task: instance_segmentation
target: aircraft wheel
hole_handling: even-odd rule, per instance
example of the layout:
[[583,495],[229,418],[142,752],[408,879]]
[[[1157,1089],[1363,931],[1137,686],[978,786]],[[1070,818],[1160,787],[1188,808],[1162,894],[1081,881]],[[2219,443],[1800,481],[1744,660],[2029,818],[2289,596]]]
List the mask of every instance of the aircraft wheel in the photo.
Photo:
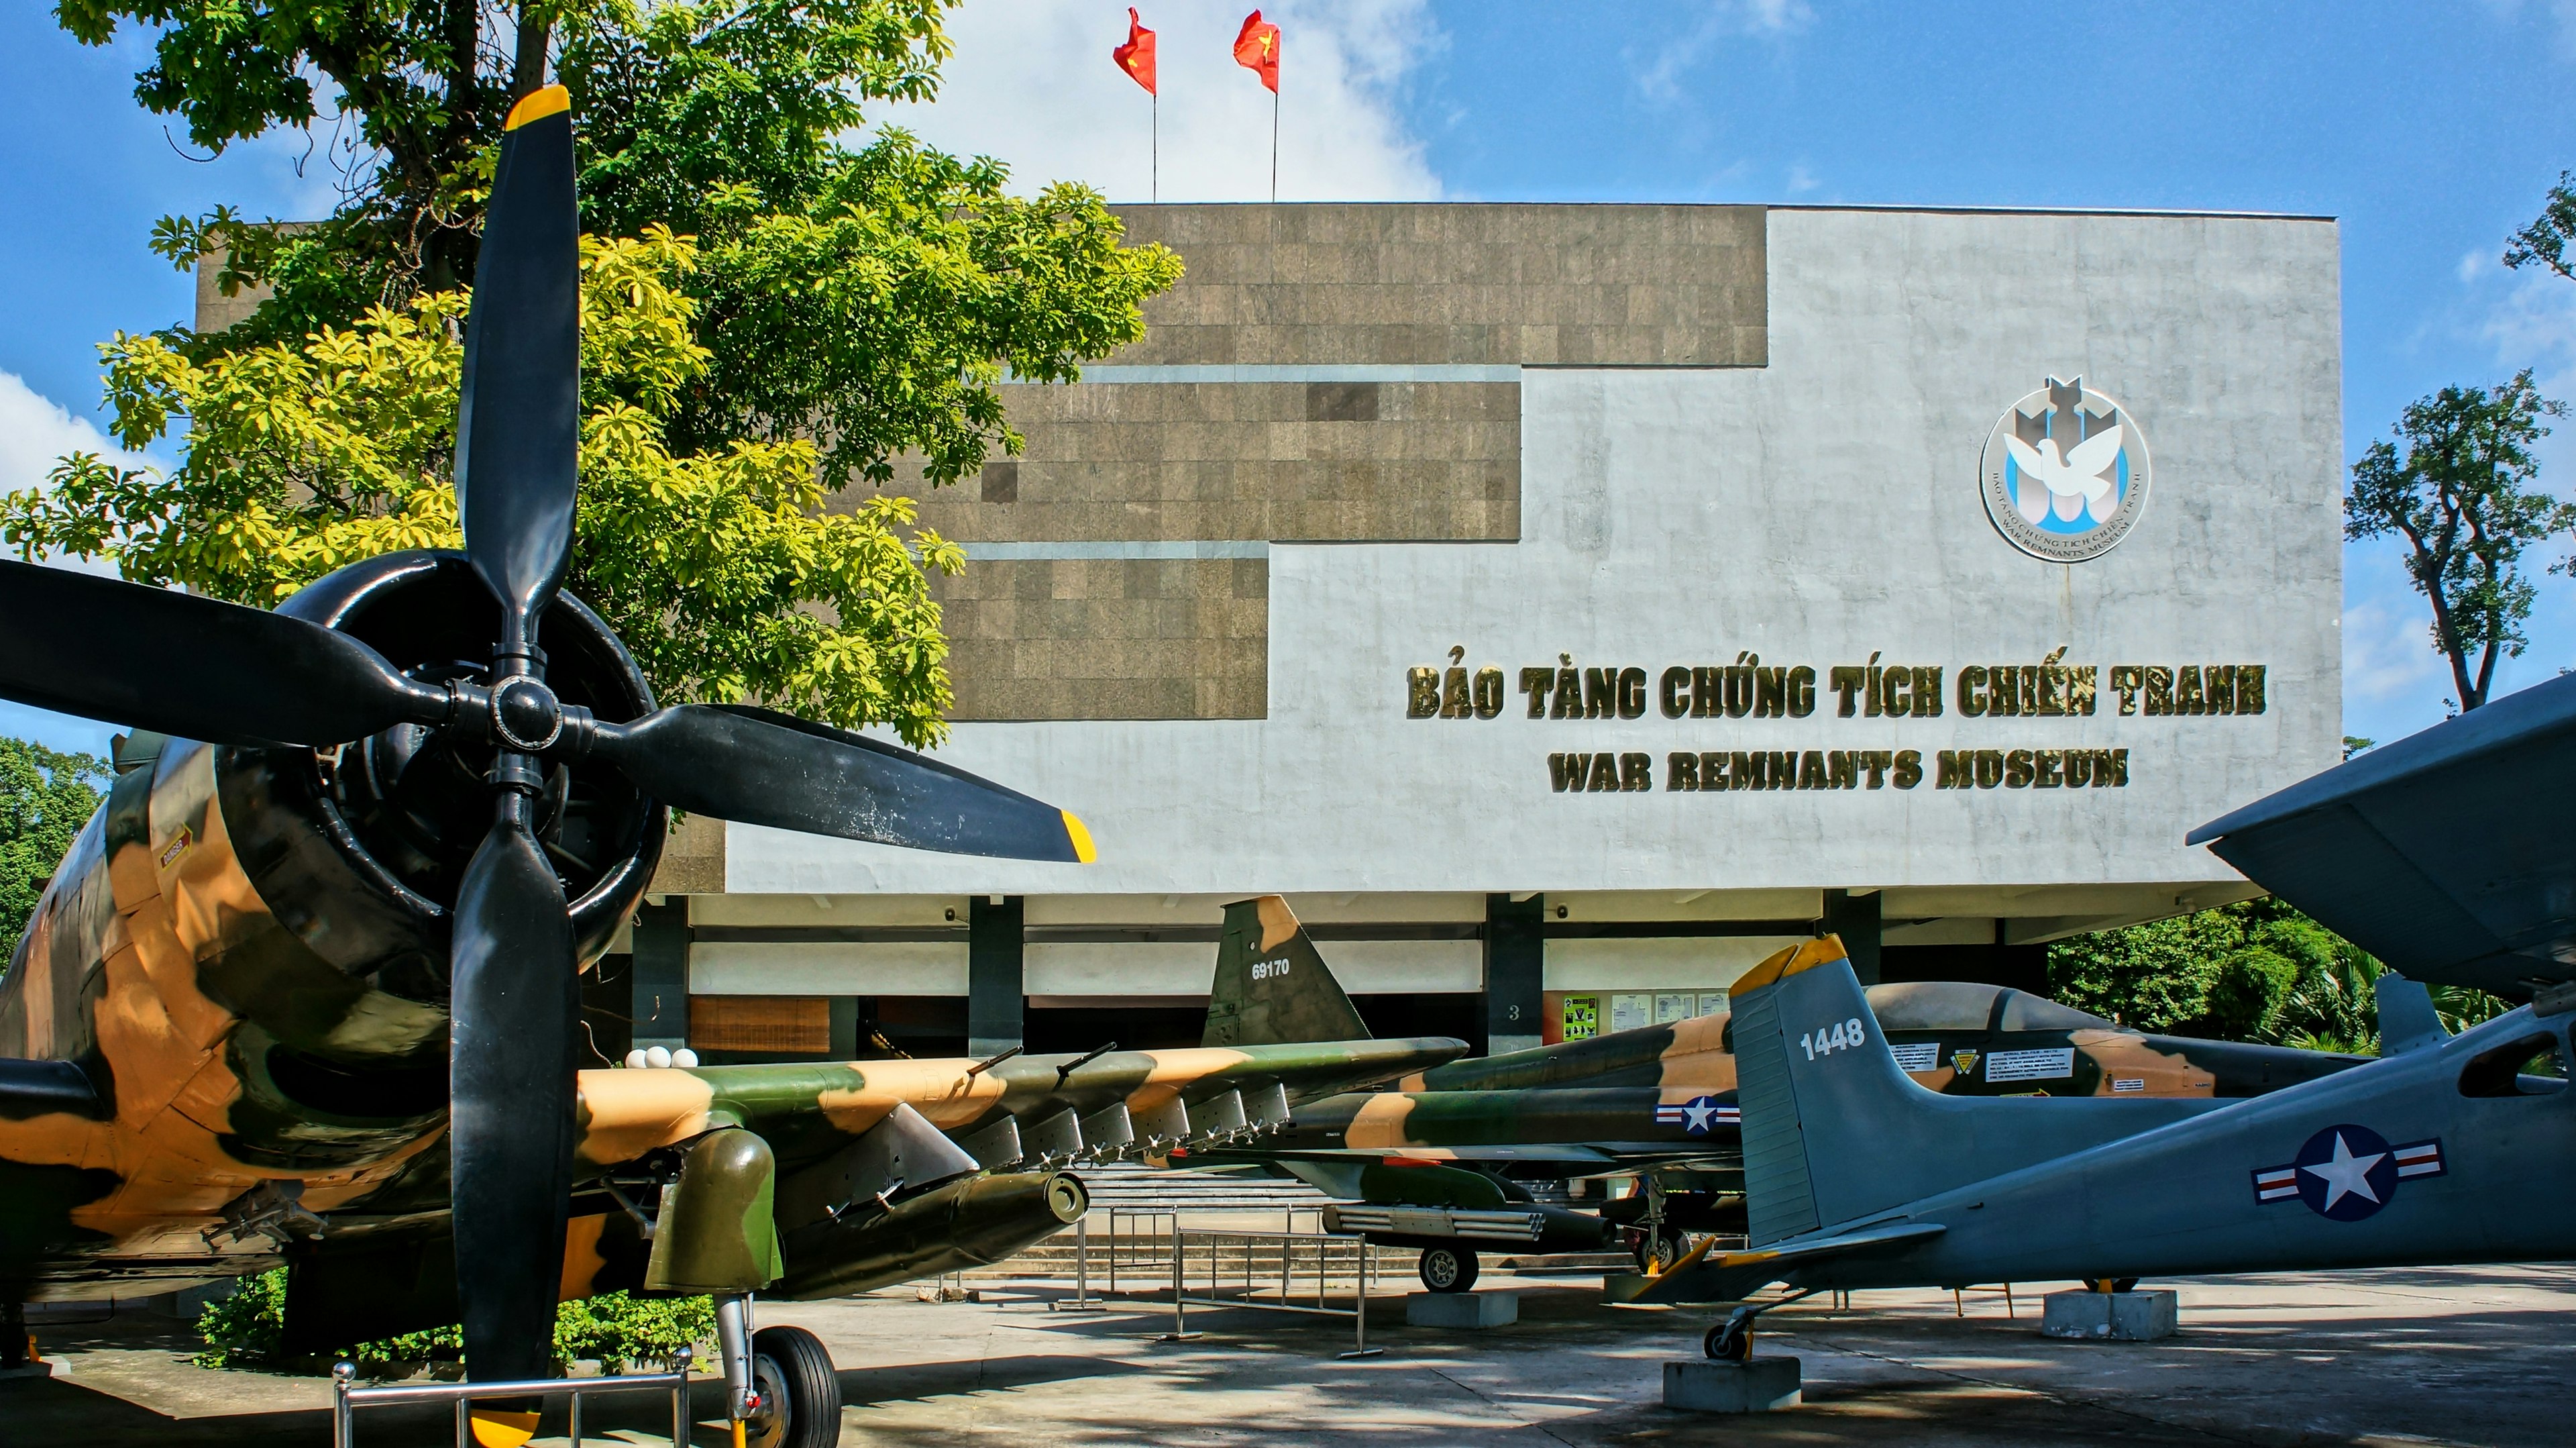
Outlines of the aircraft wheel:
[[1740,1323],[1731,1317],[1727,1320],[1709,1327],[1703,1337],[1703,1350],[1706,1357],[1715,1360],[1742,1362],[1750,1359],[1750,1322]]
[[1655,1235],[1641,1239],[1637,1248],[1637,1257],[1641,1273],[1650,1276],[1658,1275],[1670,1269],[1689,1249],[1688,1237],[1678,1229],[1667,1228]]
[[1480,1265],[1477,1254],[1470,1248],[1439,1246],[1423,1249],[1418,1262],[1418,1275],[1426,1288],[1437,1293],[1460,1293],[1469,1290],[1477,1279]]
[[800,1327],[782,1326],[758,1330],[753,1336],[753,1374],[764,1405],[746,1426],[746,1443],[760,1448],[835,1448],[840,1439],[842,1405],[837,1374],[825,1348],[814,1334]]

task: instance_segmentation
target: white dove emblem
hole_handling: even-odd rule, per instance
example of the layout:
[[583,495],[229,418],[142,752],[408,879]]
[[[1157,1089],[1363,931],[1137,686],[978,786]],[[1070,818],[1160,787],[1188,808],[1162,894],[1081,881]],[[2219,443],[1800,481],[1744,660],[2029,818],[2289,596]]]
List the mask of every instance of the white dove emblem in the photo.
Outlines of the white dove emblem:
[[2030,523],[2037,525],[2052,510],[2061,521],[2074,522],[2080,514],[2088,514],[2095,525],[2108,522],[2117,509],[2114,478],[2106,476],[2120,456],[2124,427],[2116,425],[2076,445],[2061,458],[2055,438],[2043,438],[2036,446],[2008,433],[2004,440],[2023,482],[2015,491],[2015,506]]

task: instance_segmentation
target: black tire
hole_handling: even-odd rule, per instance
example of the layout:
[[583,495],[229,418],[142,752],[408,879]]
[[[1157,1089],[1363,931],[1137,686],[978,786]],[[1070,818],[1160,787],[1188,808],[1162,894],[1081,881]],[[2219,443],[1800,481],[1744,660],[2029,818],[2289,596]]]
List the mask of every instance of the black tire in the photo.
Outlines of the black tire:
[[758,1330],[753,1337],[753,1377],[765,1404],[749,1425],[745,1442],[758,1448],[837,1448],[841,1430],[841,1398],[837,1374],[824,1346],[814,1334],[800,1327],[780,1326]]
[[1671,1268],[1689,1249],[1688,1237],[1677,1229],[1667,1228],[1658,1234],[1642,1238],[1637,1248],[1637,1257],[1641,1273],[1648,1276],[1656,1276]]
[[1418,1263],[1418,1276],[1427,1289],[1440,1293],[1462,1293],[1471,1289],[1479,1274],[1480,1262],[1474,1250],[1462,1247],[1436,1246],[1422,1250]]
[[1731,1318],[1711,1326],[1705,1333],[1703,1339],[1703,1353],[1709,1359],[1725,1361],[1744,1361],[1750,1358],[1749,1323],[1739,1325],[1737,1321]]
[[[2140,1279],[2134,1277],[2111,1279],[2111,1291],[2119,1293],[2129,1292],[2135,1289]],[[2077,1285],[2084,1291],[2099,1291],[2101,1279],[2083,1279]]]

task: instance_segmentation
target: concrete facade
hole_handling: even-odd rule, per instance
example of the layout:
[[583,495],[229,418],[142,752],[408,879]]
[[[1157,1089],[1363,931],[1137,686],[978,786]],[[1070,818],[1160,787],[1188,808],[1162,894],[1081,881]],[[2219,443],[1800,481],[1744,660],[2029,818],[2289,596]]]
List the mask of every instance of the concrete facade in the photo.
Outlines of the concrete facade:
[[[1543,900],[1548,1011],[1568,992],[1601,991],[1600,1011],[1685,1012],[1780,942],[1871,899],[1890,957],[1954,958],[2245,897],[2251,887],[2182,837],[2189,828],[2340,757],[2340,396],[2337,232],[2331,222],[2298,218],[1774,209],[1765,218],[1765,320],[1752,364],[1519,367],[1516,538],[1475,541],[1267,541],[1263,707],[1229,718],[1057,717],[959,725],[943,757],[1073,809],[1091,824],[1102,858],[1090,868],[954,859],[731,828],[723,867],[730,897],[820,897],[846,910],[989,893],[1028,900],[1030,995],[1191,998],[1204,990],[1222,900],[1284,890],[1303,915],[1364,935],[1388,901],[1387,938],[1325,945],[1356,991],[1393,993],[1469,959],[1467,941],[1394,938],[1445,924],[1483,933],[1484,896]],[[2043,563],[2006,542],[1980,502],[1979,453],[2004,410],[2051,378],[2078,379],[2122,408],[2154,450],[2154,501],[2120,545],[2082,564]],[[1812,711],[1695,717],[1693,669],[1811,668]],[[2050,665],[2092,670],[2093,712],[1970,715],[1961,674],[2032,676]],[[1631,674],[1633,715],[1531,717],[1525,674]],[[1411,671],[1452,669],[1501,675],[1493,717],[1409,717]],[[1794,788],[1678,788],[1673,757],[1784,756]],[[1904,691],[1941,700],[1939,713],[1869,709],[1871,667],[1941,671]],[[1100,932],[1078,990],[1056,990],[1048,923]],[[2244,667],[2248,713],[2172,712],[2186,666],[2198,692]],[[1332,372],[1304,333],[1257,332],[1311,386]],[[1383,379],[1397,330],[1352,334],[1351,379]],[[1591,208],[1526,207],[1514,235],[1580,234]],[[2116,784],[2070,789],[2065,758],[2119,753]],[[837,947],[836,978],[866,980],[877,951],[855,935]],[[971,611],[958,688],[965,698],[990,645]],[[1227,348],[1201,333],[1167,355],[1212,358]],[[1683,717],[1666,718],[1664,678],[1679,667]],[[1047,647],[1083,652],[1079,627],[1057,629]],[[730,989],[790,979],[725,969]],[[1260,364],[1235,362],[1236,387],[1262,388]],[[1130,534],[1175,541],[1160,521]]]
[[[690,991],[874,1000],[887,1035],[965,1044],[972,902],[1021,902],[1021,987],[1033,1035],[1054,1018],[1123,1039],[1148,1027],[1081,1013],[1166,1006],[1168,1033],[1193,1037],[1225,900],[1285,892],[1367,1011],[1500,1044],[1554,1034],[1580,999],[1604,1029],[1704,1009],[1743,967],[1826,922],[1878,931],[1889,976],[2028,974],[2047,940],[2245,897],[2252,887],[2183,837],[2192,826],[2334,763],[2341,752],[2339,239],[2332,221],[2292,217],[1739,207],[1431,206],[1125,207],[1131,237],[1174,245],[1189,278],[1148,307],[1148,338],[1063,388],[1005,387],[1028,451],[924,502],[924,518],[968,544],[968,574],[944,585],[960,719],[940,757],[1080,813],[1100,847],[1088,868],[927,855],[692,820],[657,885],[685,910]],[[2131,427],[2151,500],[2114,548],[2080,563],[2045,562],[2010,542],[1987,511],[1980,458],[2037,388],[2081,382],[2082,407]]]

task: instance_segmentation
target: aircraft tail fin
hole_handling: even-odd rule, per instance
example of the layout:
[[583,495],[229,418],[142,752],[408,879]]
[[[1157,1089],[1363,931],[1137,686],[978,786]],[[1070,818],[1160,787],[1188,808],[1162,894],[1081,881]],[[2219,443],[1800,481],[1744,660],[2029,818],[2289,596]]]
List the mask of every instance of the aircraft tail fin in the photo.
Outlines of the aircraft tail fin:
[[1247,1046],[1371,1039],[1362,1019],[1283,898],[1273,895],[1227,905],[1203,1042],[1206,1046]]
[[1898,1066],[1837,937],[1829,936],[1780,951],[1737,981],[1730,991],[1751,1241],[1754,1247],[1847,1224],[1951,1188],[2111,1141],[2228,1104],[2207,1098],[2051,1100],[2027,1097],[1953,1097],[1924,1089]]
[[2450,1037],[2423,983],[2389,971],[2379,976],[2375,986],[2381,1055],[2392,1056],[2438,1045]]

